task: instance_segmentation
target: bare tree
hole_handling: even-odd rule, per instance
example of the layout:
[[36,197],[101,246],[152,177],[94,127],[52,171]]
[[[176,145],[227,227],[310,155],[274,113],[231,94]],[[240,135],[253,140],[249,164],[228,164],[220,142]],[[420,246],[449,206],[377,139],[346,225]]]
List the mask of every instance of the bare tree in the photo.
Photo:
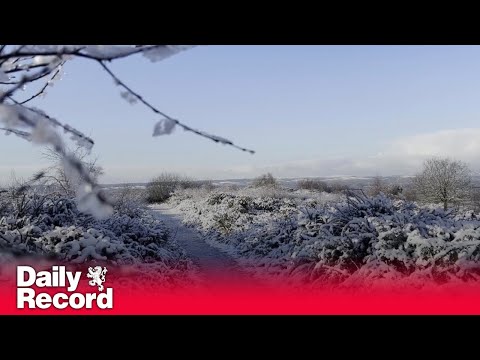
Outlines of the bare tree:
[[425,161],[423,167],[423,171],[415,177],[413,181],[416,192],[421,200],[436,203],[442,203],[445,211],[451,203],[455,203],[468,197],[471,189],[471,171],[466,163],[445,158],[433,158]]
[[119,78],[110,67],[110,62],[135,55],[142,55],[150,61],[159,61],[192,47],[191,45],[52,45],[0,45],[0,129],[38,145],[49,146],[57,153],[62,160],[66,174],[82,180],[76,194],[79,210],[91,213],[98,218],[108,216],[113,210],[94,178],[75,155],[66,150],[63,132],[79,145],[90,151],[94,144],[92,139],[73,127],[56,119],[41,109],[31,106],[31,102],[44,96],[49,86],[53,85],[62,75],[64,66],[72,59],[76,58],[96,62],[121,90],[121,96],[131,104],[138,103],[152,111],[158,119],[153,129],[153,136],[171,134],[177,127],[218,143],[234,147],[245,152],[254,153],[254,151],[238,146],[229,140],[194,128],[160,110],[139,93]]
[[[63,159],[61,155],[56,152],[51,148],[45,148],[42,154],[45,159],[49,161],[52,165],[43,170],[43,177],[45,185],[53,188],[57,190],[65,196],[74,197],[76,193],[76,190],[83,180],[74,174],[68,174],[65,167],[63,165]],[[104,172],[103,168],[97,164],[99,158],[95,157],[92,157],[90,153],[82,147],[78,146],[73,150],[68,150],[68,152],[72,154],[80,161],[82,165],[94,181],[97,182],[99,178]]]

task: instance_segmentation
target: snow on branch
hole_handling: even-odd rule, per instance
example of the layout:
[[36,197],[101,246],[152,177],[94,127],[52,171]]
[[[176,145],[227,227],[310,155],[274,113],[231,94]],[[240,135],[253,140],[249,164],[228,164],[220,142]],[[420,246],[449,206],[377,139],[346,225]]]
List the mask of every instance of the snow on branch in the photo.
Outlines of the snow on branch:
[[30,136],[31,134],[27,132],[14,129],[12,129],[4,128],[0,127],[0,130],[5,131],[5,135],[15,134],[15,135],[24,139],[30,141]]
[[171,117],[158,109],[145,100],[143,97],[133,90],[117,77],[107,65],[102,61],[98,61],[103,68],[113,79],[117,85],[123,87],[128,93],[122,93],[123,97],[132,102],[128,96],[129,93],[133,98],[138,100],[155,113],[165,117],[155,124],[153,135],[154,136],[169,134],[174,130],[175,126],[178,126],[182,128],[186,131],[192,132],[198,135],[206,138],[218,143],[229,145],[240,150],[254,154],[255,151],[235,145],[233,142],[227,139],[201,131],[190,127],[184,124],[177,119]]
[[[115,83],[124,89],[122,96],[131,103],[139,101],[163,118],[155,124],[153,135],[157,136],[171,133],[177,126],[183,129],[218,143],[224,144],[253,154],[254,151],[236,145],[230,140],[195,129],[169,116],[146,101],[139,93],[134,91],[116,76],[105,63],[138,54],[153,62],[160,61],[193,47],[192,45],[58,45],[0,45],[0,124],[0,128],[6,135],[13,134],[34,144],[50,146],[62,159],[66,174],[80,180],[77,192],[77,201],[79,209],[100,218],[107,216],[111,213],[112,208],[89,172],[75,155],[68,152],[62,134],[56,131],[60,129],[79,145],[90,151],[94,145],[94,141],[72,126],[64,124],[35,107],[25,105],[46,95],[46,89],[61,77],[62,71],[66,62],[74,58],[82,58],[98,62],[107,73],[114,79]],[[17,98],[17,92],[33,84],[41,83],[42,79],[47,81],[23,101]]]
[[81,57],[94,60],[105,60],[110,61],[119,59],[141,53],[151,61],[159,61],[176,54],[194,46],[188,45],[152,45],[130,46],[104,45],[24,45],[8,53],[0,54],[0,61],[29,57],[33,59],[35,63],[48,62],[50,57],[70,55],[76,57]]

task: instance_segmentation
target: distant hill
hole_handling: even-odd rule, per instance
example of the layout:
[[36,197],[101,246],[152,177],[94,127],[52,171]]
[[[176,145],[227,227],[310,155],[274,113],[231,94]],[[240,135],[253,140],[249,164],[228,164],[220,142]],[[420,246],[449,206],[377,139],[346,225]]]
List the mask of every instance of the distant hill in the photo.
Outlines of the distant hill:
[[[346,185],[350,187],[362,187],[370,185],[375,177],[376,176],[331,176],[327,177],[310,177],[288,178],[281,178],[277,181],[282,185],[291,188],[295,188],[298,181],[304,179],[318,179],[330,183],[334,182]],[[234,185],[242,187],[243,186],[247,186],[254,179],[247,179],[234,179],[212,180],[212,183],[217,186]],[[414,176],[385,176],[381,179],[387,184],[391,184],[406,185],[410,183],[413,177]],[[146,187],[147,183],[123,183],[118,184],[101,184],[100,187],[111,189],[129,186],[140,188]],[[473,179],[475,185],[480,187],[480,176],[475,175]]]

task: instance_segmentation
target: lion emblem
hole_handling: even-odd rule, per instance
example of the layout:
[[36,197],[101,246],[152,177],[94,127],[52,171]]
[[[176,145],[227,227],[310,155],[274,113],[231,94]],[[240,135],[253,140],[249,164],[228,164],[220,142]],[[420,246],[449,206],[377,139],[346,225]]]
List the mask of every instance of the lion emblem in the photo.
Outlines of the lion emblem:
[[89,286],[94,286],[98,285],[98,289],[99,291],[103,291],[104,287],[102,284],[105,282],[105,278],[107,270],[107,269],[108,268],[99,266],[95,266],[94,268],[90,267],[88,268],[88,272],[87,277],[93,279],[89,281]]

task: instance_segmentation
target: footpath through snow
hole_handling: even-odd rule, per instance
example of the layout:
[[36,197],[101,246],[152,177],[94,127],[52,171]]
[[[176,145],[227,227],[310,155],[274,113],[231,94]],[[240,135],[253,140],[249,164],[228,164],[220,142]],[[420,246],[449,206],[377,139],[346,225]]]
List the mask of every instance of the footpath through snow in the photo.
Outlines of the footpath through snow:
[[186,226],[182,221],[182,215],[179,210],[165,204],[160,204],[151,208],[155,216],[163,222],[176,242],[186,251],[187,255],[194,263],[198,268],[201,279],[204,286],[210,289],[217,288],[223,286],[260,287],[259,282],[250,274],[240,267],[232,257],[218,249],[208,244],[205,240],[203,235],[194,229]]

